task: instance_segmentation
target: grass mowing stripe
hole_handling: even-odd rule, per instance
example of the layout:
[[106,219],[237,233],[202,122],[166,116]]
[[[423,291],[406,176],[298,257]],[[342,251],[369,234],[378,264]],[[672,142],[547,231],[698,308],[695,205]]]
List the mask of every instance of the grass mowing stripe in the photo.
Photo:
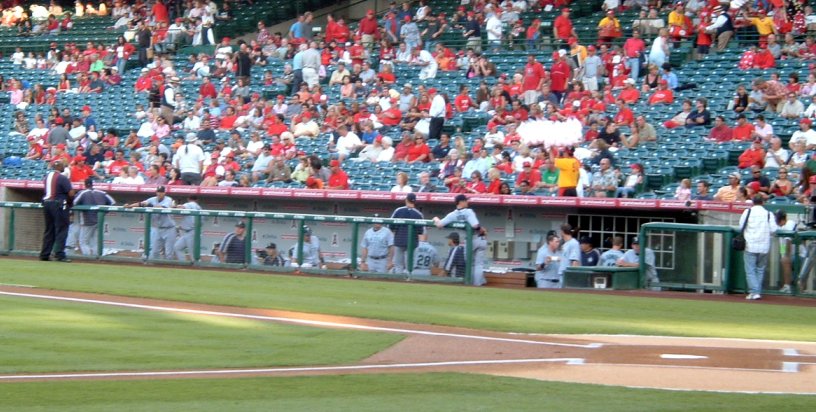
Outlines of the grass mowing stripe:
[[33,285],[46,288],[103,293],[214,304],[277,309],[467,327],[503,331],[545,333],[585,333],[725,337],[757,339],[816,341],[816,329],[802,326],[816,324],[816,311],[773,305],[615,296],[459,287],[287,276],[224,271],[200,271],[172,268],[78,263],[56,266],[52,264],[16,259],[1,259],[0,264],[0,282]]
[[812,411],[814,396],[791,395],[733,394],[652,390],[540,381],[469,374],[432,373],[428,374],[400,374],[228,379],[201,379],[183,380],[8,383],[1,386],[4,396],[0,398],[0,409],[24,412],[51,410],[88,412],[118,410],[137,411],[176,411],[181,410],[214,411],[284,410],[289,411],[404,411],[408,410],[439,411],[463,410],[474,411],[510,410],[514,411],[571,410],[616,412],[659,411],[709,411],[738,410],[742,412],[780,410],[788,412]]
[[277,324],[243,319],[219,318],[177,313],[140,311],[130,309],[5,297],[0,298],[0,374],[64,371],[105,371],[312,365],[325,365],[354,362],[367,357],[399,341],[401,336],[393,334],[312,328],[307,326]]

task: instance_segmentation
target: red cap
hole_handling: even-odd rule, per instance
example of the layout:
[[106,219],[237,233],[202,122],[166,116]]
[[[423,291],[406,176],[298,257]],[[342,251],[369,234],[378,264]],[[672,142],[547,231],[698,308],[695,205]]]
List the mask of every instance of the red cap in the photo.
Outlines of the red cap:
[[114,153],[111,151],[106,151],[104,155],[104,158],[112,158],[114,157]]
[[659,81],[659,85],[666,85],[668,84],[667,80],[663,79],[660,79]]
[[378,135],[375,139],[376,142],[382,142],[383,138],[382,136]]
[[760,182],[758,181],[752,181],[754,182],[750,182],[747,186],[747,188],[749,188],[754,191],[759,191],[760,187]]
[[57,117],[54,122],[58,125],[62,125],[64,124],[64,120],[60,117]]
[[568,44],[571,45],[577,44],[577,38],[573,37],[570,37],[568,40]]
[[474,17],[475,15],[475,13],[473,12],[467,12],[467,16],[470,17]]
[[260,94],[256,92],[252,93],[251,97],[255,99],[256,99],[260,98]]
[[569,12],[572,11],[568,8],[563,8],[562,7],[561,12]]
[[277,98],[279,100],[285,100],[285,96],[283,95],[278,95]]
[[405,16],[404,19],[404,21],[409,22],[411,21],[411,17],[409,16]]
[[235,153],[234,152],[230,152],[225,156],[228,158],[233,158],[235,157]]
[[370,10],[367,10],[367,15],[374,15],[375,13],[376,12],[372,9],[368,9]]
[[157,135],[153,135],[150,139],[152,141],[160,141],[160,139]]
[[306,180],[305,182],[307,186],[308,187],[313,186],[316,184],[316,180],[315,177],[311,176],[309,176]]
[[214,152],[211,154],[211,158],[214,159],[218,158],[219,156],[220,155],[216,152]]
[[340,166],[340,162],[337,160],[332,160],[330,163],[330,167],[338,167]]
[[66,148],[66,145],[62,143],[56,145],[56,148],[63,150],[67,149]]
[[527,161],[526,160],[523,164],[523,167],[532,167],[532,166],[531,162]]
[[83,162],[87,159],[83,156],[82,156],[79,155],[74,157],[74,161],[79,162],[77,163]]
[[463,6],[459,6],[458,9],[458,11],[463,12],[467,9]]
[[306,112],[302,114],[301,119],[304,120],[310,119],[312,118],[312,114],[310,112]]
[[224,42],[228,42],[227,43],[231,41],[231,38],[229,37],[223,37],[222,39],[222,43]]
[[596,51],[596,47],[593,45],[589,45],[588,47],[587,45],[587,50],[590,51]]
[[808,118],[804,118],[800,120],[800,124],[804,124],[811,125],[812,123],[811,119]]
[[86,111],[91,112],[92,110],[90,106],[86,105],[82,107],[82,111]]
[[427,94],[435,94],[437,93],[437,89],[435,88],[429,88],[427,92],[429,93]]

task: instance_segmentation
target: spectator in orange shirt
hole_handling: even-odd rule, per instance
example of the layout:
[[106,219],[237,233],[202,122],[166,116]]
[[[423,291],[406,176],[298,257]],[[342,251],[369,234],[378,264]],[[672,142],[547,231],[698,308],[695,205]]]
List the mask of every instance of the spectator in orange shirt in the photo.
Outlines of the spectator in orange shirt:
[[737,116],[737,123],[733,130],[733,139],[740,141],[750,141],[755,130],[754,125],[748,122],[746,116],[742,113]]
[[620,97],[617,101],[618,111],[613,120],[615,124],[620,125],[630,125],[634,120],[634,116],[632,110],[628,106],[626,102]]
[[521,183],[526,181],[530,187],[536,187],[541,180],[541,175],[539,170],[533,168],[531,162],[527,161],[523,163],[523,171],[518,174],[515,184],[516,189],[521,189]]
[[463,113],[468,111],[473,108],[474,109],[478,107],[473,99],[469,95],[469,87],[463,83],[460,87],[460,92],[457,96],[454,101],[454,106],[457,111]]
[[755,138],[752,145],[739,156],[739,161],[738,168],[743,169],[748,168],[756,165],[760,167],[764,167],[765,151],[763,148],[761,138]]
[[658,89],[650,96],[649,101],[649,105],[664,104],[671,104],[674,102],[674,98],[673,91],[668,88],[668,82],[664,79],[660,79],[658,82]]

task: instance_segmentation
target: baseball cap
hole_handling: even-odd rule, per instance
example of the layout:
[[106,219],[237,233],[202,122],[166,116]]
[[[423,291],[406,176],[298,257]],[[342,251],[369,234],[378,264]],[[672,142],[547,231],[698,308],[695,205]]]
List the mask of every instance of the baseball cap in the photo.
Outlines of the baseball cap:
[[523,167],[530,167],[532,166],[531,162],[527,161],[526,161],[523,163]]
[[340,165],[340,164],[339,160],[332,160],[330,163],[330,167],[339,167]]
[[800,124],[804,124],[811,125],[812,123],[811,119],[808,118],[804,118],[800,120]]
[[270,243],[265,247],[268,249],[276,249],[276,244],[274,243]]
[[234,226],[240,228],[245,228],[246,226],[246,224],[242,221],[239,222]]
[[188,133],[185,138],[185,142],[189,143],[194,142],[197,140],[197,135],[194,133]]
[[639,239],[637,236],[633,238],[631,244],[639,244]]
[[92,110],[90,106],[86,105],[85,104],[82,108],[82,111],[86,111],[91,112]]
[[406,200],[410,202],[416,202],[416,195],[413,193],[408,193],[406,196]]
[[455,203],[457,203],[468,200],[467,196],[463,194],[460,194],[455,197]]
[[310,227],[309,226],[305,226],[303,227],[304,233],[304,235],[311,235],[312,233],[312,231]]
[[166,192],[166,190],[165,186],[159,186],[156,188],[156,192],[162,193]]
[[457,232],[452,232],[445,238],[450,239],[455,241],[459,241],[460,239],[459,233]]
[[735,179],[739,180],[741,179],[741,175],[739,173],[735,172],[729,175],[729,178],[735,178]]
[[429,88],[427,91],[429,95],[431,94],[435,94],[437,93],[437,89],[435,88]]
[[590,237],[586,236],[582,236],[579,241],[580,244],[592,244],[592,241]]

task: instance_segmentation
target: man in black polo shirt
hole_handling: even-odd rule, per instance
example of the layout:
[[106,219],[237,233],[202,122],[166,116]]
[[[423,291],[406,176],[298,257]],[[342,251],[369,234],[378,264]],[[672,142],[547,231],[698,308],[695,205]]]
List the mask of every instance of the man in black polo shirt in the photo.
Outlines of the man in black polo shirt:
[[236,224],[234,232],[226,235],[221,243],[220,249],[217,250],[217,254],[220,262],[235,264],[245,264],[245,223],[242,221]]
[[70,262],[65,253],[65,245],[68,232],[70,203],[73,199],[75,192],[68,178],[62,174],[66,165],[58,159],[52,166],[53,170],[47,174],[44,180],[45,193],[42,200],[44,209],[45,227],[41,251],[39,257],[43,261],[49,261],[52,253],[59,262]]

